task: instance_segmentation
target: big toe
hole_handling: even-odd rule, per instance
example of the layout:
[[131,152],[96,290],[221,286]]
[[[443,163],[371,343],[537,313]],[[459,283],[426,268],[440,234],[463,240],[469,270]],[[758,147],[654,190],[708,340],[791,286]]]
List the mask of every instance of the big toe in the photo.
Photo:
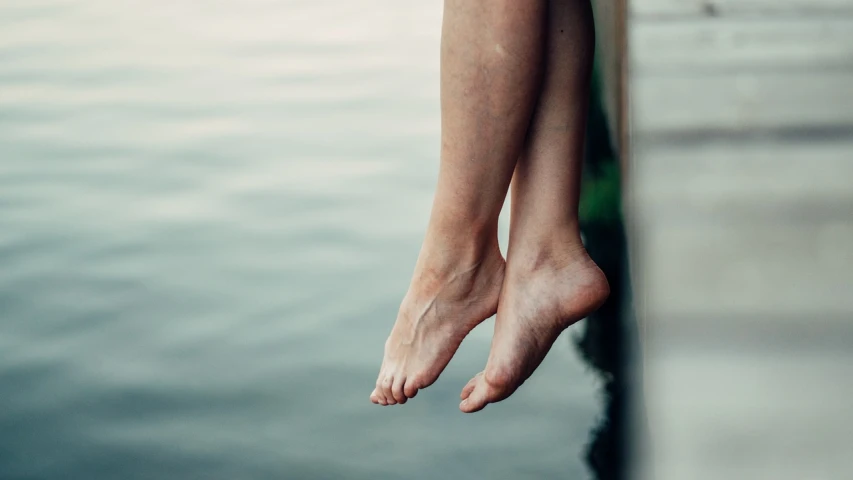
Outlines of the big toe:
[[[481,410],[490,403],[496,403],[506,398],[511,395],[517,386],[513,380],[514,376],[499,370],[495,372],[488,369],[474,378],[475,384],[466,397],[460,404],[460,410],[466,413],[472,413]],[[469,390],[468,385],[463,391],[464,396],[465,390]]]
[[482,376],[483,372],[480,372],[473,377],[463,388],[461,392],[460,399],[464,400],[468,398],[475,388],[479,380]]
[[462,412],[467,413],[472,413],[482,410],[489,403],[492,396],[488,385],[479,378],[466,399],[461,402],[459,407]]

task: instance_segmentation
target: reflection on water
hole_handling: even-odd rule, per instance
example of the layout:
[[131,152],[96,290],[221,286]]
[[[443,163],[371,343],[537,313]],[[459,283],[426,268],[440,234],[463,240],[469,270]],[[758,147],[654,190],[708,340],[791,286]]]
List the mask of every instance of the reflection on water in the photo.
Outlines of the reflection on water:
[[469,417],[456,412],[459,389],[486,362],[491,322],[473,333],[439,382],[403,408],[378,408],[367,402],[383,345],[416,256],[437,171],[439,3],[429,2],[314,0],[187,1],[115,0],[9,0],[0,5],[0,479],[471,478],[587,478],[582,453],[597,412],[594,379],[566,341],[559,342],[538,373],[513,399]]

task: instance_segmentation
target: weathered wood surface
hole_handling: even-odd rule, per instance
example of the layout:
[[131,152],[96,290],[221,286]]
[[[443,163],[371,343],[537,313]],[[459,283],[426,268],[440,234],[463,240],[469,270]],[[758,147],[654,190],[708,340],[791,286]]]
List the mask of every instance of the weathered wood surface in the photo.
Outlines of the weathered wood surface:
[[698,17],[676,21],[635,21],[630,32],[630,41],[634,73],[686,75],[699,73],[717,75],[747,71],[768,72],[793,71],[797,72],[833,69],[850,70],[853,66],[853,15],[802,18],[794,16],[772,17],[758,22],[754,19]]
[[851,478],[853,471],[853,409],[848,406],[853,368],[853,2],[844,0],[630,0],[629,5],[632,161],[627,201],[636,309],[644,332],[649,420],[657,465],[650,479],[772,478],[782,480]]
[[651,417],[663,419],[653,425],[655,456],[660,458],[657,471],[647,478],[706,480],[735,479],[788,480],[833,480],[851,478],[849,400],[853,394],[853,382],[848,382],[850,354],[847,346],[835,345],[827,347],[825,342],[784,344],[790,348],[757,348],[757,341],[721,347],[697,348],[672,338],[658,338],[655,349],[662,352],[649,362],[648,402]]
[[[659,225],[729,224],[742,226],[788,224],[794,222],[802,227],[849,222],[853,215],[853,157],[853,136],[849,138],[833,139],[810,143],[797,140],[782,142],[771,139],[738,142],[726,140],[675,145],[664,143],[639,145],[634,153],[643,161],[636,169],[633,184],[635,196],[642,200],[642,208],[637,212],[639,223],[653,229]],[[837,262],[843,263],[843,256]]]
[[742,132],[748,130],[788,129],[792,130],[853,128],[853,69],[846,71],[745,72],[714,74],[637,74],[632,79],[635,135],[665,131],[674,132],[696,132],[702,130],[714,133]]
[[653,18],[709,16],[735,16],[744,17],[776,15],[820,16],[830,14],[853,14],[853,4],[848,0],[630,0],[630,10],[632,18],[641,21]]

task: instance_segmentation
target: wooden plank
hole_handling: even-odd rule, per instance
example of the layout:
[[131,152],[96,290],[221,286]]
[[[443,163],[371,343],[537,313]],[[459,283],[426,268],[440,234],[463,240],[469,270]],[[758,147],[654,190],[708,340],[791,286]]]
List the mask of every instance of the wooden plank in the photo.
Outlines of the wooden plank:
[[853,4],[848,0],[632,0],[629,5],[631,17],[637,20],[646,18],[704,16],[709,17],[726,16],[806,15],[853,14]]
[[650,214],[642,222],[704,221],[781,222],[820,222],[853,219],[853,188],[849,185],[853,175],[853,137],[820,142],[787,142],[761,141],[742,143],[719,141],[695,145],[656,144],[638,147],[631,202]]
[[776,69],[802,69],[845,68],[853,70],[853,16],[816,18],[772,18],[760,21],[737,19],[719,19],[697,18],[674,22],[636,22],[630,33],[632,71],[639,73],[714,71],[746,71]]
[[769,130],[778,129],[853,127],[853,71],[826,71],[774,72],[759,72],[727,73],[716,75],[702,75],[698,74],[668,75],[635,74],[632,86],[632,109],[635,138],[639,143],[643,134],[664,132],[686,133],[707,130],[721,132],[741,132],[747,129]]
[[[654,224],[638,219],[635,233],[636,251],[643,263],[635,286],[643,317],[684,319],[718,317],[750,317],[756,321],[773,322],[777,316],[800,318],[837,319],[846,323],[853,314],[853,248],[853,221],[849,220],[802,225],[788,223],[775,225],[757,224],[752,225],[700,222],[668,222],[660,218]],[[662,214],[656,210],[647,217]]]
[[[849,478],[853,466],[849,454],[853,449],[853,440],[849,434],[853,427],[853,416],[849,416],[849,399],[853,392],[853,383],[846,381],[853,373],[853,353],[837,350],[825,351],[818,345],[811,349],[774,349],[772,335],[757,342],[737,348],[724,345],[709,345],[700,338],[690,344],[657,343],[648,361],[646,397],[651,423],[655,428],[656,470],[645,478],[659,480],[772,479],[776,480],[835,479]],[[803,319],[804,324],[814,323],[812,319]]]

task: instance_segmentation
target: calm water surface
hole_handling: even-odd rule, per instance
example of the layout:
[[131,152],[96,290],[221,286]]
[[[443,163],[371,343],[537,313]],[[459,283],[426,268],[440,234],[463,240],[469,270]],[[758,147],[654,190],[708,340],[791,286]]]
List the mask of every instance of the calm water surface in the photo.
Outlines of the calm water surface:
[[457,412],[459,389],[485,364],[492,324],[487,322],[470,336],[439,382],[403,408],[377,408],[368,402],[384,342],[409,279],[426,221],[438,165],[438,42],[441,2],[310,0],[5,0],[0,3],[0,479],[461,479],[588,478],[581,456],[598,411],[594,380],[564,338],[525,388],[508,401],[469,417]]

